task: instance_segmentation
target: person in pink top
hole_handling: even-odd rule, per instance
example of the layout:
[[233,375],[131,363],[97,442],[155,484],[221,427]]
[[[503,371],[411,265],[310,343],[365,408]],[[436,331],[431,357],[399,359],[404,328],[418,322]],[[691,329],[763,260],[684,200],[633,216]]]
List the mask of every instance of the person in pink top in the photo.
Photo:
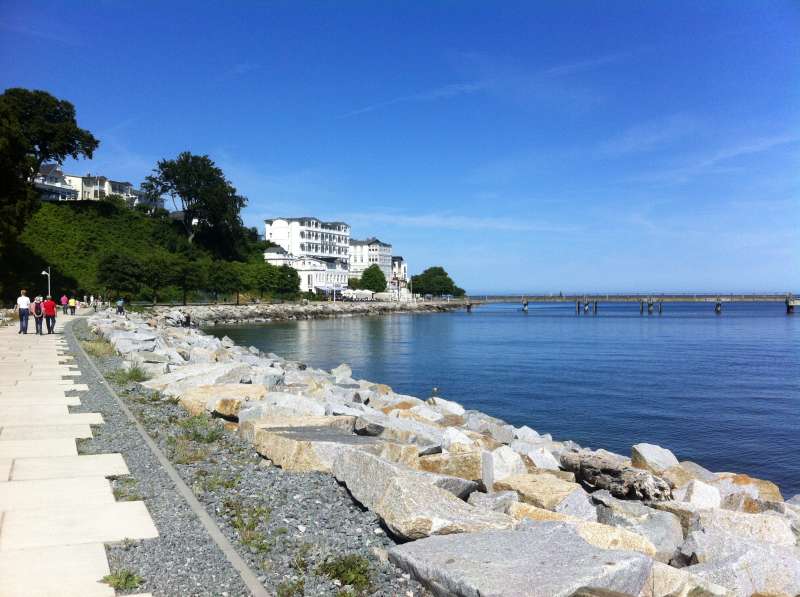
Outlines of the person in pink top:
[[60,299],[60,303],[62,307],[62,311],[65,316],[68,312],[68,303],[69,299],[64,293]]

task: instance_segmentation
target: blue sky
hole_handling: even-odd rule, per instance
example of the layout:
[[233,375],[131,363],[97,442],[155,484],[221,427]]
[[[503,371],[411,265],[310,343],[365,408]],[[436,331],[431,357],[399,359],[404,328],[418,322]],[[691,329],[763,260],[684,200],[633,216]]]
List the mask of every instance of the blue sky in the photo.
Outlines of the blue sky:
[[67,165],[67,170],[141,182],[157,160],[185,150],[209,154],[250,202],[243,217],[250,226],[274,216],[311,215],[351,222],[355,236],[377,235],[406,257],[413,273],[438,263],[469,291],[587,291],[748,290],[800,291],[800,4],[794,1],[648,2],[261,2],[0,2],[0,84],[47,90],[76,104],[80,124],[102,140],[93,162]]

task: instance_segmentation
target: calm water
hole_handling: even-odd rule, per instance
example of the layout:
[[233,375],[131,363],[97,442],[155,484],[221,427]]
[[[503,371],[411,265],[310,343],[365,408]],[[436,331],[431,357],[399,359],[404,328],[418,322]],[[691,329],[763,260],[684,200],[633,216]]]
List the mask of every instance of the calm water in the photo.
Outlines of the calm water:
[[211,328],[209,332],[326,369],[345,362],[352,366],[354,377],[387,383],[397,391],[426,398],[434,386],[445,396],[518,425],[527,424],[558,439],[572,439],[585,446],[602,447],[627,454],[633,443],[645,441],[671,448],[680,459],[694,460],[713,470],[743,472],[778,482],[787,497],[800,492],[800,459],[796,448],[800,431],[800,314],[788,317],[782,304],[725,304],[723,316],[715,316],[711,304],[666,304],[663,315],[639,316],[638,305],[601,305],[598,316],[576,316],[571,305],[533,305],[527,315],[514,305],[485,306],[472,313],[424,314],[279,323],[245,327]]

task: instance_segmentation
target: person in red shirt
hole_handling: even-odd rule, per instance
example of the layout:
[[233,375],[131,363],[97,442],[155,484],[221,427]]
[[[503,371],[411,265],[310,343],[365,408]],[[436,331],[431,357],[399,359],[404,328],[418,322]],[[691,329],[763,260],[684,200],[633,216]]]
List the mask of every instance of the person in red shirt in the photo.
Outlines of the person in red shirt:
[[44,315],[48,334],[54,333],[55,323],[57,311],[57,305],[49,294],[43,304]]

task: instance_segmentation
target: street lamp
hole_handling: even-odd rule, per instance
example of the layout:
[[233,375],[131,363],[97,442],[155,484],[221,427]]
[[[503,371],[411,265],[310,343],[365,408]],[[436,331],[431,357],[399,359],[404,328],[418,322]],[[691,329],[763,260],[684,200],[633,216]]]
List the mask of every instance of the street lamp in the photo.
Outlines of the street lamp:
[[41,275],[45,275],[47,276],[48,286],[48,296],[51,296],[51,279],[50,268],[48,265],[47,271],[43,271],[42,270]]

